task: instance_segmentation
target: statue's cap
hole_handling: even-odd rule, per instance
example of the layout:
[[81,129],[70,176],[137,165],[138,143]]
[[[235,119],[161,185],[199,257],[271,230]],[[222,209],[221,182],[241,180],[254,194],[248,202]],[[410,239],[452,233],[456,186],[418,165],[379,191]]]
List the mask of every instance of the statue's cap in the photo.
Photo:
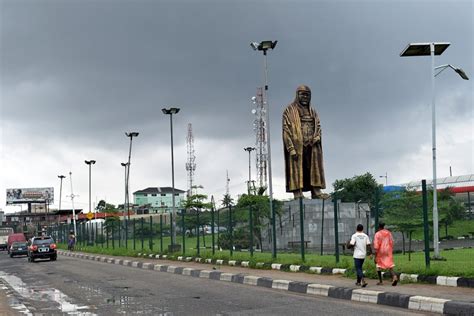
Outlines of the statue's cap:
[[311,93],[311,89],[308,86],[304,85],[300,85],[299,87],[298,85],[296,92],[298,93],[300,91],[306,91],[310,93]]

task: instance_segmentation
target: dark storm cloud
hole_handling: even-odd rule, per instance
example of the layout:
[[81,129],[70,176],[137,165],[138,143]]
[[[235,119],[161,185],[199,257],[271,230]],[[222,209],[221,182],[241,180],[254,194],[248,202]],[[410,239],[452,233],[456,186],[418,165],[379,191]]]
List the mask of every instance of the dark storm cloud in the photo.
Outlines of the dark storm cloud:
[[[429,139],[430,117],[430,58],[400,58],[399,53],[409,42],[450,41],[453,45],[436,60],[436,64],[456,63],[473,75],[473,6],[471,1],[139,1],[1,1],[0,61],[2,120],[11,124],[21,124],[22,131],[32,137],[45,137],[86,146],[107,146],[121,151],[128,143],[122,132],[128,130],[140,130],[139,147],[151,142],[169,144],[169,120],[161,112],[161,107],[178,106],[182,110],[175,118],[176,142],[184,144],[188,122],[202,139],[216,139],[222,142],[253,139],[250,98],[263,83],[263,54],[250,50],[249,42],[270,39],[279,41],[276,49],[268,54],[271,123],[277,174],[281,175],[281,114],[285,106],[293,100],[295,88],[303,82],[313,89],[313,101],[322,119],[326,161],[330,174],[342,177],[385,163],[390,165],[398,154],[417,150],[421,139]],[[463,82],[453,73],[445,73],[437,82],[437,95],[447,95],[455,91],[452,111],[445,118],[453,120],[472,115],[472,84]],[[413,133],[425,134],[414,138]],[[347,166],[349,156],[353,165]]]

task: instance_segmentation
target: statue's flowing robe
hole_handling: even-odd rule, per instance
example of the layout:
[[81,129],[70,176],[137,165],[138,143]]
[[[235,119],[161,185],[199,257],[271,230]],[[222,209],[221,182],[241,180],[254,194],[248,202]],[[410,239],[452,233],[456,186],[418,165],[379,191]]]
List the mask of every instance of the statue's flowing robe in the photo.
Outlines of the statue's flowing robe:
[[[311,156],[310,170],[306,171],[303,170],[303,150],[304,152],[302,129],[300,117],[298,109],[299,106],[296,100],[285,109],[283,116],[283,131],[284,153],[285,162],[286,192],[292,192],[298,190],[309,191],[313,188],[317,188],[324,189],[326,186],[323,165],[323,157],[320,121],[316,111],[310,106],[310,116],[314,119],[315,125],[313,138],[320,136],[320,141],[310,146],[309,152]],[[290,152],[293,148],[299,157],[296,161],[290,157]],[[309,172],[309,181],[304,182],[303,172]]]

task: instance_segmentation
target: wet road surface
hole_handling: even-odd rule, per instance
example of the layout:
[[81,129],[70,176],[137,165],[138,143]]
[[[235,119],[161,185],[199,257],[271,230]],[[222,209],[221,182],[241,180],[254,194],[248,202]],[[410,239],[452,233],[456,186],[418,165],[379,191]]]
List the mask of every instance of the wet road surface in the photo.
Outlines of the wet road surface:
[[28,263],[26,258],[9,258],[5,252],[0,252],[0,286],[10,294],[6,299],[18,314],[45,315],[225,315],[402,315],[420,315],[407,310],[321,297],[316,297],[245,285],[171,274],[61,256],[55,262],[43,261]]

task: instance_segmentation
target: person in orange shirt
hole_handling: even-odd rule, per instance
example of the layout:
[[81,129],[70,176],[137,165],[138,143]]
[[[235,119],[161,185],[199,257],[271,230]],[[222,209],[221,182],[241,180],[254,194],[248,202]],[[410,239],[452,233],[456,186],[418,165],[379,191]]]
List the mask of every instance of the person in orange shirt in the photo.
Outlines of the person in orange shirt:
[[398,282],[398,275],[394,272],[393,251],[393,239],[392,234],[389,230],[385,229],[385,223],[381,222],[379,224],[379,229],[375,235],[373,244],[375,252],[375,260],[379,281],[377,285],[383,285],[382,276],[382,270],[389,270],[391,274],[392,278],[392,286],[396,286]]

